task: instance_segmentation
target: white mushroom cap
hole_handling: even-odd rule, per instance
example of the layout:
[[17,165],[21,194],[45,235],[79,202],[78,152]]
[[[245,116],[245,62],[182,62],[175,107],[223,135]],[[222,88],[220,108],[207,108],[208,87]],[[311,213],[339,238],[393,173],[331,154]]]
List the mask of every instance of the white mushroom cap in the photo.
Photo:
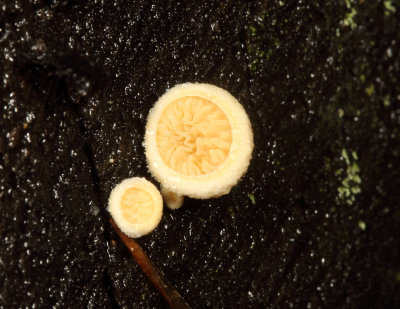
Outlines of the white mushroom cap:
[[144,178],[134,177],[133,178],[125,179],[112,190],[109,199],[108,210],[116,223],[123,233],[131,237],[137,238],[149,233],[155,229],[161,220],[163,208],[163,203],[161,195],[157,188],[151,183]]
[[[149,169],[152,174],[162,185],[167,190],[177,194],[202,199],[217,197],[229,193],[232,187],[238,182],[242,175],[246,172],[249,165],[254,145],[251,125],[248,117],[242,105],[227,91],[213,85],[196,83],[184,83],[176,86],[169,90],[155,103],[154,107],[150,110],[147,122],[144,142],[146,155]],[[229,153],[222,163],[212,172],[199,175],[188,175],[175,170],[163,160],[157,140],[158,127],[164,111],[171,103],[188,97],[197,97],[213,103],[224,113],[230,123],[232,140],[230,146]]]

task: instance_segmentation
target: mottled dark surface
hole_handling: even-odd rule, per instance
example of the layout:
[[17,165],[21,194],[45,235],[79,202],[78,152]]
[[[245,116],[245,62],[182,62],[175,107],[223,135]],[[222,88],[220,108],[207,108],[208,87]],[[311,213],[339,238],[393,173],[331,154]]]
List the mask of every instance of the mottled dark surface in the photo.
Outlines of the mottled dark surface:
[[165,308],[166,304],[144,276],[109,224],[106,206],[110,189],[129,175],[149,177],[142,144],[146,116],[154,101],[168,88],[182,82],[208,82],[227,89],[244,105],[252,122],[255,136],[255,150],[248,173],[230,194],[218,199],[186,201],[184,207],[176,211],[165,210],[161,225],[151,234],[139,239],[140,244],[193,308],[245,308],[249,307],[302,308],[400,308],[400,82],[400,6],[393,1],[323,1],[321,5],[312,1],[234,1],[209,1],[205,3],[154,1],[0,1],[0,307],[63,308]]

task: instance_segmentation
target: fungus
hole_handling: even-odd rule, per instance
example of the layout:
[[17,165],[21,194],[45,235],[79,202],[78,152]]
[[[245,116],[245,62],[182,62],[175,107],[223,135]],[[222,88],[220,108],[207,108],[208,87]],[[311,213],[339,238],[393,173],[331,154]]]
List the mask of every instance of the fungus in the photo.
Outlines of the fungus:
[[127,235],[134,238],[142,236],[149,233],[155,229],[161,220],[163,204],[161,194],[155,186],[144,178],[134,177],[133,178],[125,179],[113,189],[110,195],[108,209],[112,217],[120,229]]
[[185,83],[176,86],[169,90],[158,100],[150,111],[147,122],[144,144],[149,169],[153,176],[160,182],[166,193],[171,192],[179,196],[186,196],[202,199],[221,196],[228,193],[246,171],[250,161],[253,148],[253,134],[249,119],[242,105],[230,94],[225,90],[209,84]]

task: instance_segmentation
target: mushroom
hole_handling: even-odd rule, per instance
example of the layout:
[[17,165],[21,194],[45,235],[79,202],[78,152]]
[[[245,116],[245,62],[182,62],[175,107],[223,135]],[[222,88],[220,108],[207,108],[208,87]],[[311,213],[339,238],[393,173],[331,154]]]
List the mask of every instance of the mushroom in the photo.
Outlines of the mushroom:
[[131,237],[136,238],[149,233],[155,229],[161,220],[163,207],[163,203],[161,195],[157,188],[151,183],[144,178],[134,177],[133,178],[125,179],[112,190],[109,199],[108,210],[116,223],[123,233]]
[[188,196],[194,198],[203,199],[221,196],[228,193],[246,171],[249,165],[253,148],[253,134],[249,119],[242,105],[229,93],[225,90],[210,84],[192,83],[185,83],[174,87],[161,96],[149,113],[146,128],[144,143],[148,167],[153,176],[161,183],[168,207],[177,208],[177,203],[168,203],[168,195],[173,197]]

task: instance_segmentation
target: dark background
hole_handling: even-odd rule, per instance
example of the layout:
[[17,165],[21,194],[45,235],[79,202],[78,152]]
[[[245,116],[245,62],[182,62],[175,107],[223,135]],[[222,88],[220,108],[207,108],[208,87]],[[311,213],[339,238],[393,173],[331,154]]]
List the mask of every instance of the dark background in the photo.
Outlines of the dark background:
[[203,82],[215,84],[229,91],[244,105],[253,125],[255,148],[248,172],[230,194],[218,199],[200,200],[187,199],[184,206],[175,212],[165,208],[162,221],[154,232],[138,240],[148,254],[193,308],[400,308],[400,53],[400,6],[393,1],[248,1],[105,1],[32,1],[0,1],[0,308],[165,308],[166,304],[141,271],[110,225],[106,209],[109,191],[125,177],[140,176],[153,180],[147,170],[142,142],[147,114],[152,105],[169,88],[181,82]]

